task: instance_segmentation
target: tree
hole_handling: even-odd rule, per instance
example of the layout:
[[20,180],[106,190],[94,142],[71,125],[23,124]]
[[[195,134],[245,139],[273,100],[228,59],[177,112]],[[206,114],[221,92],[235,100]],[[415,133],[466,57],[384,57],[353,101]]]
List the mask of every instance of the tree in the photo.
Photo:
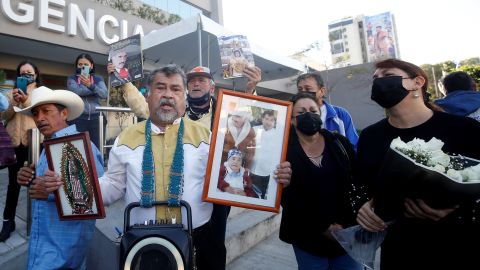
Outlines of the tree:
[[146,4],[142,4],[142,5],[135,8],[132,0],[95,0],[102,4],[107,5],[118,10],[134,15],[146,20],[162,25],[167,25],[175,23],[181,20],[181,16],[174,14],[165,15],[169,14],[155,7]]
[[478,85],[479,82],[480,84],[480,65],[463,65],[465,66],[460,66],[458,69],[458,71],[462,71],[466,73],[472,77]]
[[428,80],[428,88],[427,90],[431,95],[432,93],[433,97],[438,98],[437,94],[435,91],[436,88],[435,85],[440,78],[442,77],[443,63],[433,65],[429,64],[425,64],[420,66],[425,72],[427,76]]
[[473,57],[471,58],[470,58],[463,60],[459,62],[460,66],[469,66],[480,65],[480,58],[478,57]]
[[132,0],[98,0],[96,1],[102,4],[107,5],[108,5],[113,8],[117,9],[124,12],[129,12],[131,13],[134,9],[133,3]]
[[448,73],[453,72],[456,68],[456,64],[452,61],[449,60],[449,61],[442,62],[441,65],[442,65],[442,69],[443,71]]

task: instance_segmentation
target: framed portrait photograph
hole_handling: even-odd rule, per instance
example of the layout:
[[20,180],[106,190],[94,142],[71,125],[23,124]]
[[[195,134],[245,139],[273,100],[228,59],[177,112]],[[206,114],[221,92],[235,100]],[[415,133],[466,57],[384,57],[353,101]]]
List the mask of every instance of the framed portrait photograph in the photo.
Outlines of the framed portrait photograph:
[[203,200],[215,203],[266,211],[279,212],[282,187],[273,177],[276,166],[286,159],[286,154],[292,108],[291,102],[264,97],[227,90],[220,90],[217,100],[206,176],[206,180],[203,193]]
[[77,134],[46,140],[44,142],[47,160],[49,169],[60,175],[64,183],[55,193],[55,197],[58,214],[61,220],[87,219],[99,219],[105,217],[105,211],[100,191],[97,173],[89,136],[88,132],[83,132]]

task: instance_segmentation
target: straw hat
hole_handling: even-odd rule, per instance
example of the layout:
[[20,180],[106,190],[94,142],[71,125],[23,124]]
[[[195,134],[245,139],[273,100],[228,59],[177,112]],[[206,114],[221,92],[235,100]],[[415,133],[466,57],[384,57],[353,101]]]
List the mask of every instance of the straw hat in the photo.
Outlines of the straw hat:
[[65,106],[68,110],[68,115],[67,120],[69,121],[74,119],[78,117],[83,113],[84,109],[84,103],[82,99],[76,94],[70,91],[64,90],[53,90],[47,87],[43,86],[33,90],[30,95],[31,95],[31,106],[22,109],[18,107],[14,106],[14,111],[23,114],[33,116],[31,111],[34,107],[45,104],[59,104]]

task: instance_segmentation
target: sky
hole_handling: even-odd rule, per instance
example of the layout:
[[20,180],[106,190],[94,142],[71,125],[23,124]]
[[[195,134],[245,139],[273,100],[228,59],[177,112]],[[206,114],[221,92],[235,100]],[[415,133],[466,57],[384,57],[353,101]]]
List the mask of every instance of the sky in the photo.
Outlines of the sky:
[[363,15],[370,16],[389,11],[394,13],[401,59],[420,65],[425,64],[434,64],[449,60],[457,61],[480,56],[480,0],[438,0],[434,1],[414,0],[393,1],[389,0],[340,0],[334,1],[312,0],[223,0],[223,20],[225,28],[237,34],[247,35],[249,42],[281,55],[287,56],[303,50],[314,42],[319,41],[319,50],[312,50],[308,55],[323,64],[331,64],[330,46],[328,40],[328,23],[349,16]]

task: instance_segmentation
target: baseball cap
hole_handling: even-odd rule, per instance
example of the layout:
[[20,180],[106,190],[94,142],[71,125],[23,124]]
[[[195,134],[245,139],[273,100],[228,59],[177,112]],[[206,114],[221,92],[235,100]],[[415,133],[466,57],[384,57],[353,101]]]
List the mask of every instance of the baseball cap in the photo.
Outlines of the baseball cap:
[[194,68],[187,73],[187,82],[192,78],[194,77],[201,76],[207,77],[211,79],[213,79],[209,68],[201,66],[198,66]]

